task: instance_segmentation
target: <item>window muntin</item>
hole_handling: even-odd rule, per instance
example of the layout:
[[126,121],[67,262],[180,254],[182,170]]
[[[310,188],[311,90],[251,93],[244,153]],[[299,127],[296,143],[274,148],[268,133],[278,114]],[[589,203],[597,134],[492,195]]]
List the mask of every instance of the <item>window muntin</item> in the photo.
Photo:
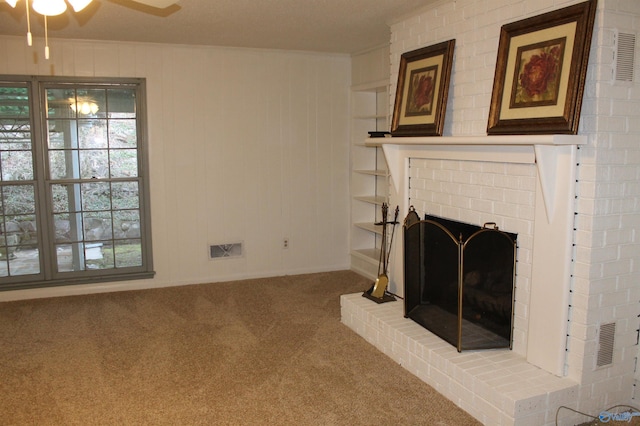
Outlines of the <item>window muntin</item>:
[[[69,282],[84,282],[153,277],[150,238],[146,169],[143,110],[144,80],[126,81],[91,81],[75,82],[64,79],[7,82],[0,79],[0,225],[4,231],[0,236],[0,289],[53,285]],[[30,239],[19,234],[31,221]],[[40,93],[40,102],[34,102],[34,92]]]

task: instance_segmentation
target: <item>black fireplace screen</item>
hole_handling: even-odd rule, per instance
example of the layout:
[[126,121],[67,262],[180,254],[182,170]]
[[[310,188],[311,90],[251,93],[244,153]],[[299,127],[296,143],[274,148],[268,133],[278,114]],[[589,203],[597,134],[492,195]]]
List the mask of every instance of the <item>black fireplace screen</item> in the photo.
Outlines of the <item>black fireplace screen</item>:
[[404,230],[405,315],[456,347],[458,351],[474,349],[511,348],[512,336],[513,298],[515,276],[516,243],[517,234],[502,232],[493,224],[486,224],[482,227],[428,215],[422,221],[412,208],[405,221]]

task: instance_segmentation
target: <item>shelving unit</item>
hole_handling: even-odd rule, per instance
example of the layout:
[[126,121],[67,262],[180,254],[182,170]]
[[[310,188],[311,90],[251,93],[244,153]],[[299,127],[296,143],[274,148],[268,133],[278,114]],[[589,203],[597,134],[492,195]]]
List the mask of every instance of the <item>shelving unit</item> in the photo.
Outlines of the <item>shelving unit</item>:
[[353,86],[351,92],[351,189],[351,269],[374,280],[378,275],[382,227],[374,224],[381,221],[381,205],[389,202],[389,172],[380,142],[375,139],[368,138],[368,131],[388,131],[389,127],[388,97],[389,83],[385,80],[367,84]]

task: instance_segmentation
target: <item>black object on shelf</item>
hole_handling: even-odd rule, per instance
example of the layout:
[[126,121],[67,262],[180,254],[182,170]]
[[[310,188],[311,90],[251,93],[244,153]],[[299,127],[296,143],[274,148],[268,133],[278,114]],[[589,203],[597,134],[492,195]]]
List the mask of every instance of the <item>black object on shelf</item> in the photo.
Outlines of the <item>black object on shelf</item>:
[[390,132],[386,131],[369,131],[368,133],[370,138],[381,138],[387,136],[385,135],[390,135]]

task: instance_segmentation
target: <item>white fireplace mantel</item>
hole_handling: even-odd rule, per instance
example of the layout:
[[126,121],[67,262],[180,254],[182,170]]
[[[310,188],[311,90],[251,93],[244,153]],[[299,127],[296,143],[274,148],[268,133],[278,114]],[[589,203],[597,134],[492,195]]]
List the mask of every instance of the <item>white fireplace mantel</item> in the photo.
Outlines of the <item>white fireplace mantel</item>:
[[573,151],[577,145],[587,144],[587,136],[567,135],[515,135],[501,136],[457,136],[435,137],[409,137],[375,138],[367,140],[369,144],[382,144],[396,193],[408,177],[404,176],[405,167],[404,160],[409,153],[411,158],[427,158],[516,163],[536,164],[542,192],[543,199],[548,220],[555,215],[557,193],[563,184],[562,180],[567,171],[567,165],[557,159]]
[[[538,178],[536,186],[531,281],[528,322],[526,357],[529,362],[558,376],[565,375],[566,338],[568,325],[574,209],[577,146],[587,144],[587,136],[567,135],[530,135],[502,136],[395,137],[369,139],[366,144],[382,146],[392,180],[401,214],[406,216],[409,206],[409,171],[410,159],[441,159],[509,163],[536,164]],[[398,286],[402,286],[402,275],[396,271],[393,275]]]

